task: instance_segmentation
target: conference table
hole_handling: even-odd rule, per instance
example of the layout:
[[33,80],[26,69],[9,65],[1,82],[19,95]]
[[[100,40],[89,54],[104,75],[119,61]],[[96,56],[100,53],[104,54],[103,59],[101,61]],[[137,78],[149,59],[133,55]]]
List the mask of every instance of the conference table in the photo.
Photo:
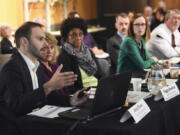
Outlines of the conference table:
[[[133,119],[131,118],[124,123],[120,123],[120,119],[124,113],[132,104],[129,105],[129,107],[124,107],[120,110],[116,112],[107,115],[93,120],[86,123],[79,123],[75,129],[69,134],[74,135],[128,135],[176,135],[180,134],[180,96],[176,96],[176,97],[166,102],[162,100],[158,101],[154,101],[152,97],[145,100],[151,110],[151,112],[139,122],[140,123],[135,124]],[[17,123],[23,134],[28,135],[65,135],[69,129],[76,121],[74,120],[57,117],[58,118],[45,118],[34,116],[27,115],[16,119]]]
[[[154,101],[154,96],[153,96],[144,100],[147,103],[151,110],[139,123],[135,124],[135,123],[132,117],[125,122],[120,124],[120,120],[124,113],[134,104],[130,103],[128,107],[123,106],[120,110],[98,118],[91,121],[83,122],[78,123],[74,129],[68,134],[70,127],[78,121],[60,117],[50,118],[45,118],[36,116],[28,115],[17,118],[17,123],[23,134],[28,135],[41,135],[39,134],[46,135],[84,135],[179,135],[180,133],[180,95],[179,95],[165,102],[162,98],[160,101]],[[147,83],[142,88],[143,91],[147,91]],[[177,63],[177,58],[172,60]]]

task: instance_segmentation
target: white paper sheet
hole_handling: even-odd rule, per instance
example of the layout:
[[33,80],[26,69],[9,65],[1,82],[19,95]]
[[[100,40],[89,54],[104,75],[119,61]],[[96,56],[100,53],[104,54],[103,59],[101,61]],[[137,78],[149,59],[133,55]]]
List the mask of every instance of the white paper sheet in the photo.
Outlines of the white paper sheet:
[[[134,78],[135,77],[131,78],[131,82],[129,83],[133,83],[133,80],[136,80],[137,79],[137,80],[141,78]],[[142,84],[146,83],[146,82],[145,78],[143,81],[142,79]]]
[[108,58],[109,56],[109,54],[105,52],[103,54],[95,55],[97,59],[98,58]]
[[128,91],[129,98],[129,102],[132,103],[136,103],[140,100],[143,99],[145,99],[152,96],[149,92],[137,91]]
[[46,105],[40,109],[36,111],[34,111],[28,114],[29,115],[33,115],[41,117],[50,118],[58,117],[58,113],[61,112],[72,109],[74,107],[61,107],[49,105]]
[[178,79],[166,79],[166,83],[167,85],[171,85],[171,84],[176,82]]

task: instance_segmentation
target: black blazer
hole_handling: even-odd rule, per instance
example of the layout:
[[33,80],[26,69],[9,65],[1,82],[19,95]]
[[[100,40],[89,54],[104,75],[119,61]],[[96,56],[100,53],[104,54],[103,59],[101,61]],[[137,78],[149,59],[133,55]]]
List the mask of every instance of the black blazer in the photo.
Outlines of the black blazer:
[[2,39],[0,45],[1,43],[1,50],[2,54],[7,54],[12,53],[14,49],[10,40],[6,38],[4,38]]
[[45,83],[44,72],[41,66],[38,68],[37,73],[38,80],[39,84],[39,88],[33,91],[33,87],[30,72],[27,65],[22,57],[19,53],[19,52],[14,53],[11,58],[8,62],[3,68],[0,73],[0,93],[4,98],[7,104],[12,110],[14,112],[18,115],[21,115],[26,114],[30,112],[34,109],[38,107],[41,107],[46,104],[60,105],[64,105],[65,106],[69,105],[69,97],[64,96],[59,94],[61,93],[55,91],[50,94],[46,97],[45,94],[43,87],[44,81]]
[[7,107],[7,106],[2,97],[0,97],[0,135],[20,135],[20,130],[19,130],[15,120],[16,120],[15,116],[14,115]]
[[120,47],[121,41],[122,43],[122,38],[117,34],[116,34],[109,39],[107,41],[106,45],[107,51],[110,55],[111,61],[111,69],[115,74],[117,65],[118,58]]
[[[75,82],[73,86],[70,86],[68,87],[71,93],[73,93],[78,90],[83,88],[81,73],[80,74],[79,66],[77,58],[69,54],[62,48],[62,49],[59,56],[58,57],[57,61],[58,65],[63,64],[62,72],[71,71],[78,75],[77,81]],[[95,59],[95,55],[91,52],[91,54],[97,65],[98,69],[97,73],[95,75],[96,78],[100,79],[102,76],[102,70],[101,70],[98,62],[96,58]]]

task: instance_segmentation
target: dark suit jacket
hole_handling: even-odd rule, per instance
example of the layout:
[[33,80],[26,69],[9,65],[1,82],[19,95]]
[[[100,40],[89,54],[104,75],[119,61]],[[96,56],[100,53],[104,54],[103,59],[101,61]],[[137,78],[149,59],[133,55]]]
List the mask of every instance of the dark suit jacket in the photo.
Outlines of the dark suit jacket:
[[16,123],[14,114],[7,108],[7,106],[2,97],[0,97],[0,135],[20,135],[20,130],[18,128]]
[[153,16],[152,21],[151,19],[150,30],[152,31],[159,25],[163,23],[165,21],[160,21]]
[[110,55],[111,61],[111,69],[114,74],[116,71],[117,64],[118,58],[120,47],[121,41],[122,43],[122,38],[117,34],[116,34],[109,39],[107,41],[106,45],[107,51]]
[[45,94],[43,87],[44,81],[45,83],[44,73],[41,66],[38,68],[37,73],[38,80],[39,84],[39,88],[33,91],[33,87],[30,72],[27,65],[22,57],[19,53],[20,52],[16,52],[11,58],[1,71],[0,76],[0,95],[2,95],[10,109],[18,115],[21,115],[26,114],[30,112],[34,109],[38,107],[40,107],[46,104],[60,105],[64,105],[65,106],[69,105],[69,97],[64,96],[59,94],[59,92],[55,91],[50,94],[46,97]]
[[0,44],[1,44],[1,50],[2,54],[7,54],[12,53],[14,49],[13,48],[12,44],[10,40],[6,38],[3,38]]
[[[77,59],[77,58],[69,54],[62,48],[62,49],[59,56],[57,60],[57,63],[60,64],[58,65],[63,64],[62,72],[69,71],[71,71],[78,75],[78,76],[77,80],[73,86],[68,87],[71,93],[73,93],[78,90],[83,88],[81,73],[80,74],[79,65]],[[101,78],[102,70],[100,68],[99,64],[96,59],[94,54],[91,51],[91,54],[96,63],[98,67],[98,70],[96,74],[95,73],[95,77],[99,78],[97,79]]]

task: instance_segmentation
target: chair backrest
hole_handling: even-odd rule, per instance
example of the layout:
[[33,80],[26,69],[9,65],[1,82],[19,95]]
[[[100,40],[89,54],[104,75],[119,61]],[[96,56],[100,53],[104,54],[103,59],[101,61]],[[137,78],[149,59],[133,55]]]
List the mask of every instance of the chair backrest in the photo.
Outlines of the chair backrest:
[[[2,49],[1,49],[2,47],[1,47],[1,42],[0,42],[0,54],[2,54]],[[0,40],[1,41],[1,40]]]
[[12,54],[0,54],[0,72],[2,68],[6,63],[7,63],[10,58]]

